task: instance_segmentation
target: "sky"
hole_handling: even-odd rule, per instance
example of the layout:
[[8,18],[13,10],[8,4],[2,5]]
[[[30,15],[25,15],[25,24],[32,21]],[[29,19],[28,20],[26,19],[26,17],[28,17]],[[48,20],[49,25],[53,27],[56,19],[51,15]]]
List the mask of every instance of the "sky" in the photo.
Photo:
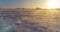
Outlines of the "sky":
[[0,0],[0,8],[20,8],[24,7],[26,8],[30,8],[41,7],[39,6],[43,7],[43,6],[46,1],[47,0]]
[[0,8],[25,8],[23,7],[28,8],[34,8],[39,7],[44,8],[47,1],[48,0],[0,0]]

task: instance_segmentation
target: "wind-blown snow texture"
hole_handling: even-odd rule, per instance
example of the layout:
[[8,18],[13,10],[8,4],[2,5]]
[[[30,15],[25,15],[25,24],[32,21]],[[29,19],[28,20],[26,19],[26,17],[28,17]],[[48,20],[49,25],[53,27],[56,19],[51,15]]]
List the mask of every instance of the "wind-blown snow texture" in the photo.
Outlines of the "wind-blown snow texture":
[[[60,18],[59,17],[60,16],[59,14],[59,11],[58,10],[53,10],[51,11],[51,10],[35,10],[35,9],[0,9],[0,32],[60,32],[59,30],[60,30],[60,22],[59,22],[60,20],[59,20]],[[54,11],[54,12],[53,12]]]

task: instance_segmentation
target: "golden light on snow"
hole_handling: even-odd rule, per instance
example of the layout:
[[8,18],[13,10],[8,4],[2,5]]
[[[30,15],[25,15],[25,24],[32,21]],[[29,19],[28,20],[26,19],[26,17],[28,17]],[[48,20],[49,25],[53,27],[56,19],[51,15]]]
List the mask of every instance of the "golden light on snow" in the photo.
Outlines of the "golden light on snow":
[[47,5],[46,3],[47,8],[58,8],[58,0],[48,0]]

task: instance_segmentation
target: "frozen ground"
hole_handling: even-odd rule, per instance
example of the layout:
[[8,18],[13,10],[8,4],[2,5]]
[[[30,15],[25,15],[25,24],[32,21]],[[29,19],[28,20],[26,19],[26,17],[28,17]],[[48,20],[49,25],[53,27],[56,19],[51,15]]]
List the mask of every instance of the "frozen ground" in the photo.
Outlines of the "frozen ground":
[[60,11],[58,10],[42,10],[28,9],[0,9],[0,32],[60,32]]

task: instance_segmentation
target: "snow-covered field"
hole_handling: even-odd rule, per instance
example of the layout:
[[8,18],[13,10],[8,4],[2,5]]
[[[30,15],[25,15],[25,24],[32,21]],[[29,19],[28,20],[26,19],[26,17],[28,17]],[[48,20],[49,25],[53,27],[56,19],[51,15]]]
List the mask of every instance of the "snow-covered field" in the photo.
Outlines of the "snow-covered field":
[[60,11],[58,10],[54,10],[52,9],[53,10],[46,9],[48,10],[44,10],[40,9],[42,10],[29,9],[0,9],[0,32],[60,32]]

